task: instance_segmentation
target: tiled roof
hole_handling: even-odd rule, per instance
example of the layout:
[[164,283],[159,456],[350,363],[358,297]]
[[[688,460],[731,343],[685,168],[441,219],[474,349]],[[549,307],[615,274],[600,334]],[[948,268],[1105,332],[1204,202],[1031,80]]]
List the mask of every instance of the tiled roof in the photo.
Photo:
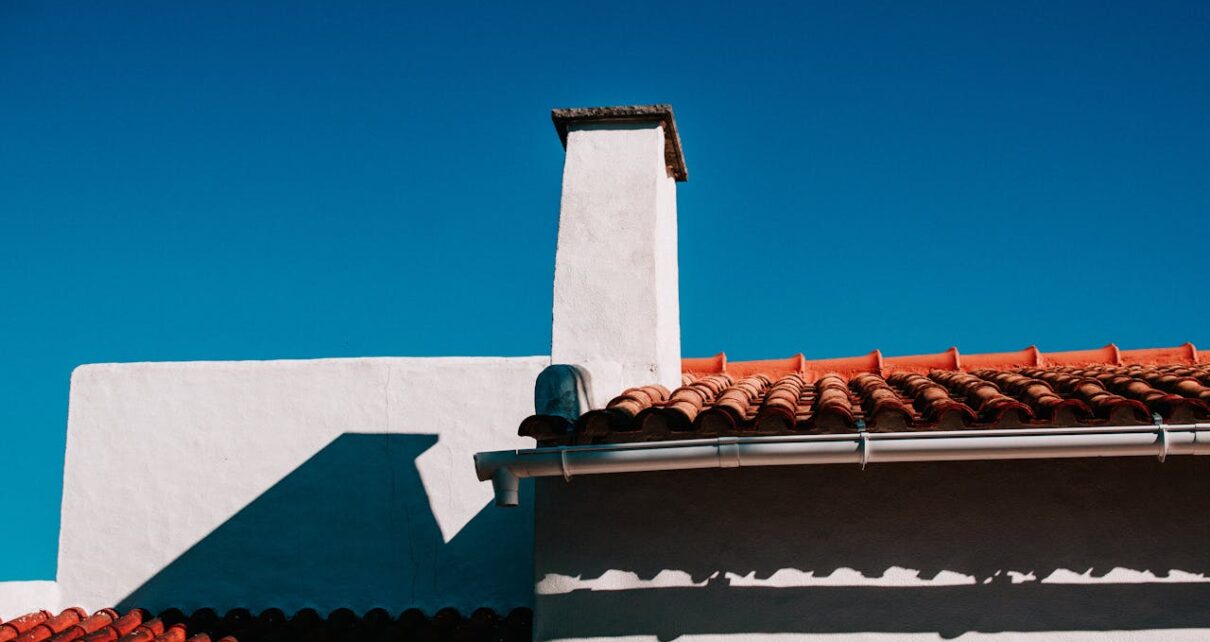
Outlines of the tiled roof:
[[725,355],[683,361],[683,386],[671,392],[659,385],[628,389],[608,403],[605,409],[590,411],[574,422],[559,417],[536,415],[524,420],[518,434],[535,438],[542,445],[585,444],[752,435],[782,435],[856,432],[861,429],[877,432],[1149,424],[1158,416],[1169,423],[1183,423],[1210,418],[1210,366],[1190,343],[1174,348],[1121,350],[1112,344],[1096,350],[1044,353],[1033,347],[1018,352],[963,355],[955,348],[935,354],[885,358],[879,351],[857,357],[808,361],[801,354],[782,360],[728,362]]
[[169,609],[155,616],[141,609],[134,609],[120,615],[112,609],[101,609],[91,614],[73,607],[56,614],[42,610],[0,622],[0,642],[65,642],[77,640],[84,642],[274,642],[292,640],[311,642],[389,642],[412,640],[464,642],[523,642],[532,639],[532,612],[525,608],[518,608],[503,616],[490,609],[480,608],[466,618],[453,608],[441,609],[430,617],[416,609],[409,609],[396,616],[383,609],[374,609],[360,616],[348,609],[337,609],[324,617],[312,609],[303,609],[290,616],[277,609],[269,609],[256,615],[245,609],[234,609],[221,616],[212,609],[204,608],[187,615],[178,609]]

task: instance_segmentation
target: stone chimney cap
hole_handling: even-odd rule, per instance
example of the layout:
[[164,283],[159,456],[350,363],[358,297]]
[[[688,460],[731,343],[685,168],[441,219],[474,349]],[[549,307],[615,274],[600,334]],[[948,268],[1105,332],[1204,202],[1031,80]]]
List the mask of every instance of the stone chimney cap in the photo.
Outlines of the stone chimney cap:
[[650,122],[662,122],[665,135],[665,157],[666,165],[677,182],[687,181],[687,171],[671,105],[664,104],[648,105],[553,109],[551,115],[562,144],[566,147],[568,129],[573,125],[589,123]]

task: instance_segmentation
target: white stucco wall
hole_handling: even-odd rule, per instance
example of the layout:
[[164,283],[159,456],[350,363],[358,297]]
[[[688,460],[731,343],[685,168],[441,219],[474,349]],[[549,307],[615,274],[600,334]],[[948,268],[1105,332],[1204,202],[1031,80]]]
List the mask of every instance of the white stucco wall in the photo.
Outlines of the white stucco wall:
[[532,505],[515,511],[480,512],[493,499],[489,485],[478,483],[471,463],[474,451],[522,446],[515,432],[520,420],[532,412],[534,377],[550,362],[547,357],[521,358],[381,358],[290,361],[103,364],[79,367],[72,376],[57,585],[0,588],[0,607],[46,600],[44,606],[79,605],[92,609],[122,603],[151,607],[356,608],[513,607],[531,602]]
[[680,384],[680,338],[677,251],[676,184],[665,164],[663,127],[657,122],[574,124],[567,134],[553,300],[552,357],[553,362],[581,366],[589,373],[589,393],[593,407],[600,407],[626,387],[662,383],[672,389]]
[[61,600],[57,583],[53,581],[13,581],[9,582],[0,582],[0,622],[4,621],[23,614],[42,609],[50,611],[57,611],[60,607]]
[[1210,496],[1203,492],[1210,460],[1188,457],[1159,462],[1144,458],[872,465],[864,471],[854,466],[805,466],[607,475],[538,479],[535,554],[536,640],[868,640],[913,642],[945,640],[1210,640],[1210,554]]

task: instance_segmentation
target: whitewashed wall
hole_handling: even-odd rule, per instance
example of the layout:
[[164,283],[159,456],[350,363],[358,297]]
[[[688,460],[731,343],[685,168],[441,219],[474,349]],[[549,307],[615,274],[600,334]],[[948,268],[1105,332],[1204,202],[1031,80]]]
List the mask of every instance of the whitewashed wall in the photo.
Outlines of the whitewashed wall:
[[471,458],[474,451],[522,446],[515,432],[520,420],[532,412],[533,380],[549,358],[382,358],[293,361],[104,364],[79,367],[72,378],[57,582],[0,583],[0,618],[31,609],[78,605],[91,609],[122,603],[149,607],[356,608],[514,607],[532,602],[532,500],[515,511],[482,510],[492,501],[490,486],[476,481]]
[[55,610],[59,608],[61,602],[57,583],[53,581],[10,581],[0,583],[0,621],[7,620],[19,615],[42,609]]

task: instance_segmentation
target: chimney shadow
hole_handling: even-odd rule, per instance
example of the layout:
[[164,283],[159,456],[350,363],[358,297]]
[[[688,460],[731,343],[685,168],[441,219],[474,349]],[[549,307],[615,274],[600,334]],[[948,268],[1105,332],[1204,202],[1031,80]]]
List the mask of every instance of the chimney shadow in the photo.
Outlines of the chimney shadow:
[[[504,511],[487,506],[448,543],[444,541],[416,466],[416,458],[437,442],[437,435],[436,434],[342,434],[119,602],[119,608],[141,607],[156,611],[173,606],[187,611],[202,607],[263,609],[275,606],[288,612],[309,606],[324,611],[345,606],[361,612],[379,606],[396,611],[415,606],[431,613],[456,601],[461,608],[488,606],[503,611],[527,604],[503,603],[509,596],[530,595],[532,566],[532,510]],[[522,485],[523,505],[532,506],[532,485]]]

